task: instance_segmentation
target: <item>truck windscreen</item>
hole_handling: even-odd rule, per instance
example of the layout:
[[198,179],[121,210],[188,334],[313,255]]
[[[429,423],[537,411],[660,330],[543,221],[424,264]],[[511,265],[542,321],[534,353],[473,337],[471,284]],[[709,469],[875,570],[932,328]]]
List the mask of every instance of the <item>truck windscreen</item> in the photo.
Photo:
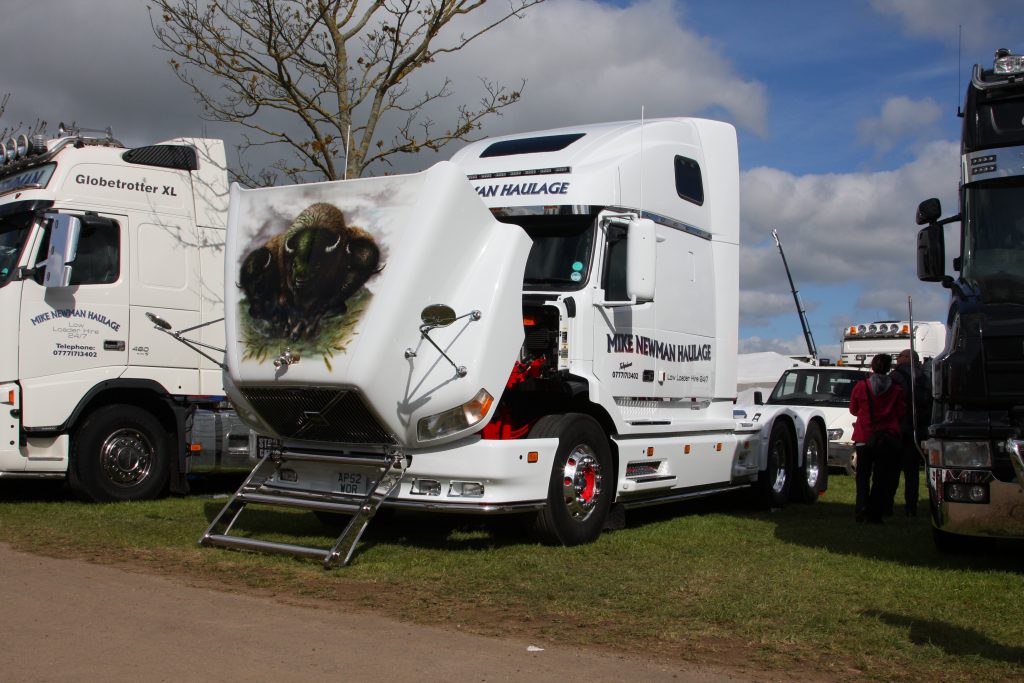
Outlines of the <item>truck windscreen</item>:
[[964,238],[963,278],[979,287],[983,293],[984,300],[990,302],[1024,302],[1024,208],[1024,178],[1012,177],[970,186],[966,189],[964,201],[967,219]]
[[0,287],[5,286],[13,274],[29,234],[33,217],[30,213],[8,215],[0,219]]
[[538,291],[573,291],[581,289],[587,282],[591,269],[595,227],[595,218],[591,214],[550,216],[542,215],[500,218],[506,222],[513,222],[521,226],[533,240],[524,275],[524,289]]
[[767,403],[771,405],[816,405],[830,407],[848,407],[851,393],[856,382],[866,377],[867,373],[858,371],[809,368],[801,370],[790,370],[785,372],[776,385]]

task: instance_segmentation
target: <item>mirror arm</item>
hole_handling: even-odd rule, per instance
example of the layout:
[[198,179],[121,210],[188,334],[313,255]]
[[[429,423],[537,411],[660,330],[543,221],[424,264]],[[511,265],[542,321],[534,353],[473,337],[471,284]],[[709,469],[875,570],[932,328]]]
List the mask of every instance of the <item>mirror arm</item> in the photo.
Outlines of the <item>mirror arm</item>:
[[219,361],[199,348],[201,347],[213,350],[225,354],[226,350],[200,341],[185,338],[183,334],[203,327],[222,322],[224,317],[177,331],[171,329],[169,323],[147,311],[146,315],[154,325],[154,329],[172,337],[190,349],[214,363],[223,370],[227,370],[227,366],[223,361]]
[[[481,320],[482,314],[479,310],[474,310],[470,312],[454,318],[451,322],[444,325],[424,324],[420,326],[419,330],[422,338],[431,344],[438,352],[455,370],[457,376],[461,378],[466,376],[468,372],[467,368],[456,364],[428,334],[430,331],[439,327],[446,327],[460,319],[469,317],[473,321]],[[408,347],[404,353],[405,359],[411,359],[417,356],[416,351]]]

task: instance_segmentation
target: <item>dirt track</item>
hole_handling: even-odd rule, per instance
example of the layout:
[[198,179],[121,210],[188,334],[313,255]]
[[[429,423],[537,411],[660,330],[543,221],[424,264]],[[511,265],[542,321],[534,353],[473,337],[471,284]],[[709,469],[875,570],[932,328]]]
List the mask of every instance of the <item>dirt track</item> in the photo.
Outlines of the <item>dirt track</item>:
[[639,659],[604,655],[588,650],[544,645],[544,651],[529,651],[530,643],[512,638],[495,639],[434,627],[412,625],[385,618],[283,604],[266,597],[223,592],[121,568],[24,554],[0,543],[0,646],[3,652],[0,681],[185,681],[190,680],[305,681],[317,679],[352,681],[673,681],[719,683],[747,680],[735,676]]

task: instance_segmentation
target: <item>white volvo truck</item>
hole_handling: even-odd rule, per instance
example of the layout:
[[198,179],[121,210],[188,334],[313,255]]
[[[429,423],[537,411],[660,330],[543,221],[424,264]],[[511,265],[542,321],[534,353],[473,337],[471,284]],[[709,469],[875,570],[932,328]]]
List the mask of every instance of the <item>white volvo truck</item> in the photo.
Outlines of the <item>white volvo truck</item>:
[[[200,540],[201,544],[300,554],[332,564],[348,562],[359,536],[378,506],[473,513],[530,513],[541,539],[567,545],[592,541],[608,525],[622,524],[621,510],[755,486],[770,504],[815,500],[826,486],[826,427],[820,410],[782,406],[735,407],[738,322],[739,214],[738,154],[734,128],[722,122],[683,118],[584,126],[478,141],[423,173],[255,190],[231,188],[227,267],[227,389],[240,414],[259,432],[279,438]],[[333,548],[309,548],[230,533],[247,504],[279,504],[353,516]]]
[[[180,139],[127,150],[107,132],[63,130],[53,139],[21,137],[7,141],[0,156],[0,327],[4,342],[0,363],[0,478],[67,478],[81,496],[95,500],[141,499],[185,489],[187,472],[230,465],[250,467],[248,431],[227,410],[219,362],[223,345],[223,257],[228,187],[223,144],[214,140]],[[204,358],[152,323],[164,320],[212,357]]]

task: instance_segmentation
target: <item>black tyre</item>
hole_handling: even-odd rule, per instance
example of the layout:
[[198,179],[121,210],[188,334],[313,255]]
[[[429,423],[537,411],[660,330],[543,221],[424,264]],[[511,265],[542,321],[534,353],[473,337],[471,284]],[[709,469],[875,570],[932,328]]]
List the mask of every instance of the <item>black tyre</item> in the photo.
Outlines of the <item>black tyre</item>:
[[794,501],[809,504],[814,503],[818,498],[821,491],[825,490],[828,476],[826,443],[821,428],[816,424],[810,424],[805,439],[803,457],[803,463],[796,471],[791,490]]
[[788,501],[792,479],[792,464],[795,460],[795,449],[791,432],[785,425],[777,421],[773,426],[770,434],[766,467],[759,474],[756,486],[759,498],[764,505],[771,507],[781,507]]
[[71,466],[74,475],[70,478],[76,493],[87,499],[100,502],[151,499],[164,493],[169,478],[171,458],[174,451],[175,436],[163,427],[156,417],[136,406],[120,404],[106,406],[98,409],[86,418],[72,438]]
[[551,473],[546,507],[537,514],[534,525],[535,533],[546,543],[569,546],[592,542],[602,533],[614,493],[615,479],[609,442],[605,432],[593,418],[580,414],[544,416],[530,431],[529,438],[559,438],[559,443]]

